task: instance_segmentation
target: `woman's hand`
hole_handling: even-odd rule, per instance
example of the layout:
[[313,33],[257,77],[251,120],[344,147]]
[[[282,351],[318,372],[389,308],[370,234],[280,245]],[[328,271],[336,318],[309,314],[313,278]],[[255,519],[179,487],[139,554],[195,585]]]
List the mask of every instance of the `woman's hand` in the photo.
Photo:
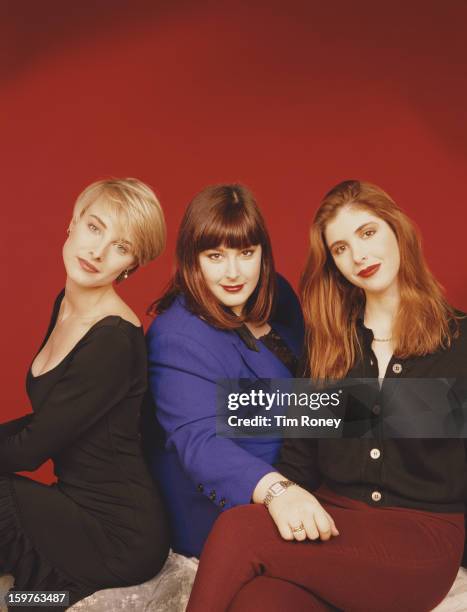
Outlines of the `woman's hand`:
[[319,538],[324,541],[339,535],[333,519],[312,494],[295,484],[279,496],[272,499],[268,505],[268,509],[282,537],[286,540],[296,540],[301,541],[307,538],[314,540]]
[[[280,495],[272,498],[268,505],[268,509],[282,537],[287,540],[295,540],[315,539],[328,540],[330,537],[340,535],[332,518],[312,494],[297,485],[291,485]],[[286,478],[278,472],[270,472],[260,479],[253,492],[252,499],[255,503],[262,503],[270,486],[277,482],[286,480]]]

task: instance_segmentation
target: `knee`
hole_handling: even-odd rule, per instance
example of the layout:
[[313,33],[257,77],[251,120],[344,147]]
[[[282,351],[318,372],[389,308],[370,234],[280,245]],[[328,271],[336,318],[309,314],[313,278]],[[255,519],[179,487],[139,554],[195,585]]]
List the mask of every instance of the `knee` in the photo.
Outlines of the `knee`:
[[220,514],[214,525],[220,529],[227,528],[229,529],[244,524],[249,524],[252,522],[263,520],[265,516],[268,516],[267,510],[261,504],[251,504],[247,505],[241,505],[230,509]]
[[272,520],[264,506],[257,504],[251,504],[249,505],[241,505],[223,512],[217,519],[211,532],[210,539],[215,539],[219,538],[225,541],[231,539],[234,545],[238,544],[270,529],[273,525]]

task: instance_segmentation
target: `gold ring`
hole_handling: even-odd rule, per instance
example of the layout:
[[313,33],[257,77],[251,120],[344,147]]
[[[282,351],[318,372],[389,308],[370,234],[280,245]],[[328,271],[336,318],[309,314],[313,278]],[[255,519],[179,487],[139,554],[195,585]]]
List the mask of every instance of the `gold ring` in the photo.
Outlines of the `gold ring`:
[[291,527],[292,534],[293,533],[297,533],[305,529],[303,523],[300,523],[300,525],[298,527],[294,528]]

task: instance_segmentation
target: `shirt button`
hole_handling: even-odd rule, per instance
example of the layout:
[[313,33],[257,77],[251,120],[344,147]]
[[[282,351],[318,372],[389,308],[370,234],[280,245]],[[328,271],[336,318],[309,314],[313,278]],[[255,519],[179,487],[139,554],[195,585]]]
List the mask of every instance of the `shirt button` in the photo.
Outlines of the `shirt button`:
[[209,498],[212,502],[213,501],[216,499],[216,493],[213,489],[209,494]]
[[373,414],[378,415],[380,414],[381,410],[381,408],[379,404],[375,404],[372,408],[372,410]]
[[402,365],[399,363],[394,363],[392,367],[392,371],[396,374],[400,374],[402,371]]
[[378,491],[373,491],[371,495],[371,497],[373,501],[378,502],[381,500],[382,496],[380,492]]
[[221,498],[221,500],[219,502],[220,507],[224,507],[226,503],[226,502],[225,498]]
[[372,459],[378,459],[381,455],[380,449],[374,448],[370,450],[370,455]]
[[201,483],[197,485],[197,488],[199,492],[203,493],[204,489],[204,487]]

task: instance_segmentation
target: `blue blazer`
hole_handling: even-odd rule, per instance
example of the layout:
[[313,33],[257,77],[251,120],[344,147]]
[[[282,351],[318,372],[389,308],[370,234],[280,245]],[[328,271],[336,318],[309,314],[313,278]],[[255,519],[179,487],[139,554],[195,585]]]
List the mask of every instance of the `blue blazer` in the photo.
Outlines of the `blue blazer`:
[[[218,379],[235,378],[289,378],[291,374],[281,361],[261,342],[257,342],[258,352],[249,348],[236,332],[216,329],[186,308],[183,296],[179,296],[169,308],[155,319],[147,333],[150,390],[156,407],[156,417],[162,433],[159,443],[155,440],[145,440],[151,472],[160,486],[168,510],[172,534],[172,546],[175,551],[191,556],[199,556],[210,529],[220,512],[237,505],[250,503],[253,490],[260,479],[273,469],[271,465],[278,457],[281,439],[230,439],[216,436],[216,383]],[[282,277],[278,276],[278,300],[275,317],[269,323],[298,357],[301,353],[303,340],[303,319],[298,301],[291,287]]]

